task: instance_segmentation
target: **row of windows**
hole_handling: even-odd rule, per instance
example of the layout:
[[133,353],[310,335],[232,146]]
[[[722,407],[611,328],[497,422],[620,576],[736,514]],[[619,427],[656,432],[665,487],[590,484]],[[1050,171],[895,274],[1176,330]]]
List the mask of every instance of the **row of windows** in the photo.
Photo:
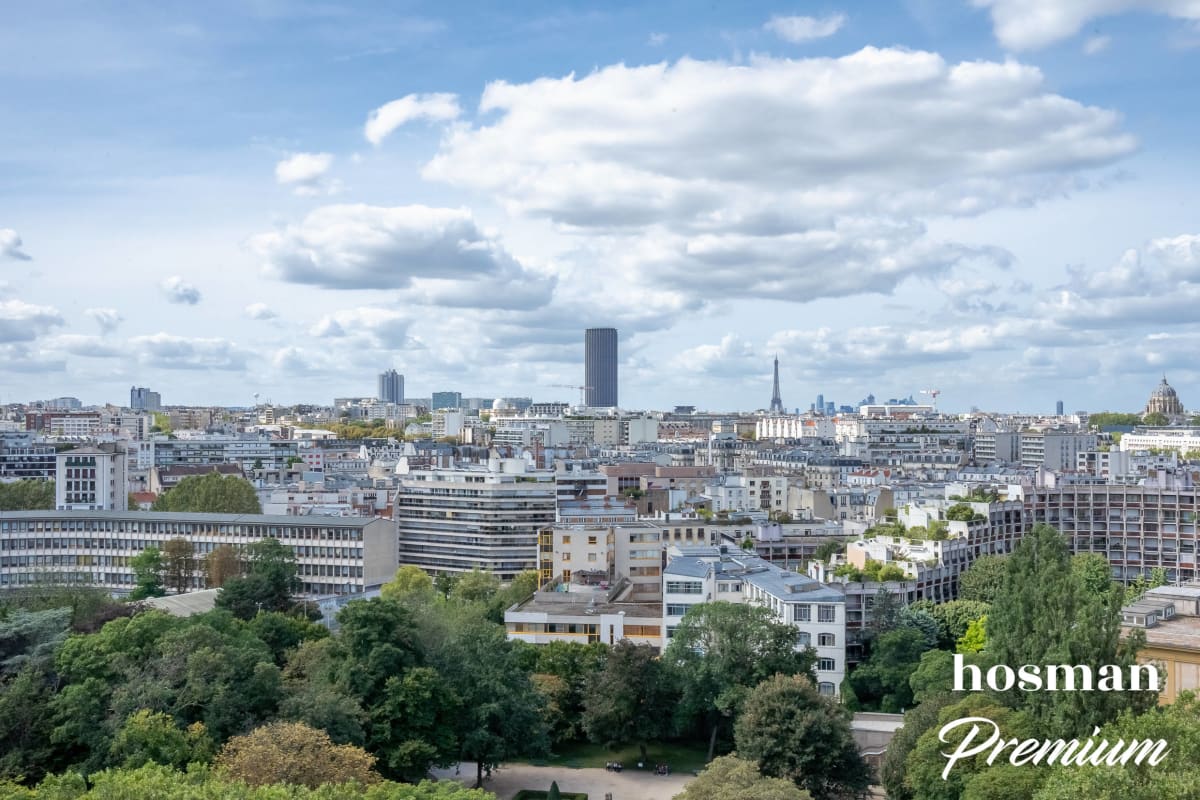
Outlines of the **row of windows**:
[[148,522],[128,520],[58,519],[54,520],[0,520],[0,533],[10,532],[15,533],[40,532],[52,534],[76,532],[109,532],[199,536],[225,534],[241,535],[260,538],[319,538],[335,540],[360,541],[362,537],[362,528],[331,528],[311,526],[266,526],[258,524],[223,524],[176,522]]
[[698,581],[667,581],[665,591],[668,594],[694,594],[698,595],[703,593],[703,583]]
[[[831,623],[836,622],[836,605],[830,604],[818,604],[817,609],[817,621],[820,623]],[[798,604],[793,606],[793,621],[800,622],[810,622],[812,618],[811,604]]]

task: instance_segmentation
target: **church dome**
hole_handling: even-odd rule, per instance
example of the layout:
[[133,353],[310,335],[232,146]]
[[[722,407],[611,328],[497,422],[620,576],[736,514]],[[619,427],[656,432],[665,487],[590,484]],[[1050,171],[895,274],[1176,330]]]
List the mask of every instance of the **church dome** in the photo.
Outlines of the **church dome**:
[[1160,384],[1153,390],[1146,407],[1145,414],[1157,413],[1172,417],[1182,416],[1183,412],[1183,407],[1174,388],[1169,385],[1164,374]]
[[1173,387],[1170,386],[1164,376],[1160,384],[1155,389],[1152,394],[1152,397],[1159,398],[1176,398],[1177,394]]

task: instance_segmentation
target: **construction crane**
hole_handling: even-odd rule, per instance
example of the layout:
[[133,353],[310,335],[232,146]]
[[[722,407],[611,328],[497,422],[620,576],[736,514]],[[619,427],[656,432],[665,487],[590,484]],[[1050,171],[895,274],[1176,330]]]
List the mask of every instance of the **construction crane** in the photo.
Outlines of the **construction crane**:
[[564,388],[575,389],[580,392],[580,406],[586,406],[586,392],[594,388],[590,386],[556,384],[550,384],[550,388]]
[[937,410],[937,397],[941,394],[941,390],[936,388],[921,390],[920,394],[930,396],[931,398],[933,410],[935,413]]

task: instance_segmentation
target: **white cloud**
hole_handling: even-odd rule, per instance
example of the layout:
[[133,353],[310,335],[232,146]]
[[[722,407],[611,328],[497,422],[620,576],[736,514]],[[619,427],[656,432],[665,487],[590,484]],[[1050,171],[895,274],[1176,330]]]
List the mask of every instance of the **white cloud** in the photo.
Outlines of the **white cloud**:
[[327,153],[297,153],[277,163],[275,169],[276,180],[279,184],[292,186],[295,193],[303,195],[315,195],[328,188],[323,180],[332,165],[334,155]]
[[261,321],[274,319],[279,315],[266,304],[259,302],[245,306],[244,312],[248,318]]
[[[521,84],[488,84],[478,107],[486,122],[456,125],[422,173],[426,178],[489,194],[514,215],[547,220],[575,239],[574,252],[588,252],[621,286],[627,297],[643,299],[666,290],[689,298],[764,297],[802,301],[893,290],[908,277],[938,275],[970,263],[991,272],[1011,261],[1004,249],[933,240],[926,232],[925,218],[973,216],[1001,207],[1021,207],[1087,187],[1087,170],[1115,162],[1135,150],[1134,138],[1122,131],[1118,114],[1047,92],[1040,70],[1013,61],[948,63],[935,53],[867,48],[840,58],[783,59],[755,56],[746,64],[690,60],[635,67],[609,66],[580,77],[544,78]],[[568,273],[560,258],[554,268],[567,284]]]
[[48,306],[34,305],[15,299],[0,302],[0,343],[29,342],[36,340],[51,330],[64,324],[63,318],[58,309]]
[[252,238],[250,246],[263,260],[265,274],[287,281],[338,289],[407,288],[417,278],[444,280],[474,280],[490,276],[504,276],[521,281],[522,269],[500,244],[480,230],[467,210],[419,206],[385,207],[361,205],[327,205],[311,211],[301,223]]
[[1086,55],[1096,55],[1106,50],[1111,43],[1111,37],[1106,35],[1099,35],[1088,38],[1084,44],[1083,51]]
[[123,316],[114,308],[89,308],[84,310],[84,314],[92,318],[100,328],[101,332],[106,334],[114,331],[124,320]]
[[655,47],[663,45],[669,38],[668,34],[660,32],[653,32],[648,36],[647,43],[651,46],[655,46]]
[[1056,288],[1050,298],[1039,304],[1040,313],[1064,326],[1080,329],[1103,329],[1145,326],[1181,326],[1194,324],[1197,319],[1195,308],[1200,307],[1200,235],[1182,235],[1153,240],[1140,249],[1129,249],[1106,270],[1088,270],[1082,267],[1070,268],[1068,282]]
[[172,276],[167,278],[159,285],[170,303],[195,305],[201,301],[201,294],[197,287],[187,282],[181,276]]
[[15,230],[9,229],[0,229],[0,257],[5,257],[16,260],[26,261],[31,260],[31,256],[22,250],[22,240]]
[[372,347],[392,349],[399,349],[407,343],[408,329],[412,319],[411,312],[388,307],[372,306],[362,306],[333,312],[319,319],[310,330],[310,335],[324,339],[351,339],[351,344],[362,343]]
[[48,349],[90,358],[114,358],[122,355],[122,349],[110,341],[99,336],[71,334],[62,334],[45,342]]
[[973,0],[975,7],[989,8],[996,38],[1003,45],[1014,50],[1025,50],[1042,48],[1075,35],[1092,20],[1133,11],[1139,11],[1162,14],[1185,20],[1200,21],[1200,4],[1193,0]]
[[462,112],[456,95],[448,93],[433,93],[431,94],[409,94],[402,98],[391,101],[370,112],[364,128],[364,137],[374,145],[379,145],[384,139],[398,128],[412,121],[423,120],[438,122],[445,122],[457,119]]
[[128,341],[130,350],[139,363],[146,366],[168,369],[195,370],[244,370],[251,355],[248,351],[227,340],[219,338],[190,338],[161,332],[153,335],[132,337]]
[[736,334],[731,333],[724,335],[718,344],[702,344],[682,351],[674,360],[673,366],[680,373],[699,373],[710,376],[716,375],[731,376],[761,372],[761,367],[753,346]]
[[774,16],[764,25],[765,29],[775,34],[786,41],[794,43],[802,43],[831,36],[843,27],[846,19],[844,14],[840,13],[821,18],[806,16]]

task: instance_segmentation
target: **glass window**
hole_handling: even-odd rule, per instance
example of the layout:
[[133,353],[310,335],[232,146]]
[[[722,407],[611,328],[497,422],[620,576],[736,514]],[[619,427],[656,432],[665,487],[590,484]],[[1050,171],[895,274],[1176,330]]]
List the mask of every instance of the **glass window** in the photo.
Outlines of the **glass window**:
[[811,621],[811,606],[808,604],[798,604],[793,607],[793,621],[802,622],[807,622]]
[[831,623],[836,621],[836,605],[829,605],[823,604],[818,606],[818,622]]
[[834,671],[836,668],[836,663],[834,659],[830,658],[822,658],[817,660],[817,671]]

